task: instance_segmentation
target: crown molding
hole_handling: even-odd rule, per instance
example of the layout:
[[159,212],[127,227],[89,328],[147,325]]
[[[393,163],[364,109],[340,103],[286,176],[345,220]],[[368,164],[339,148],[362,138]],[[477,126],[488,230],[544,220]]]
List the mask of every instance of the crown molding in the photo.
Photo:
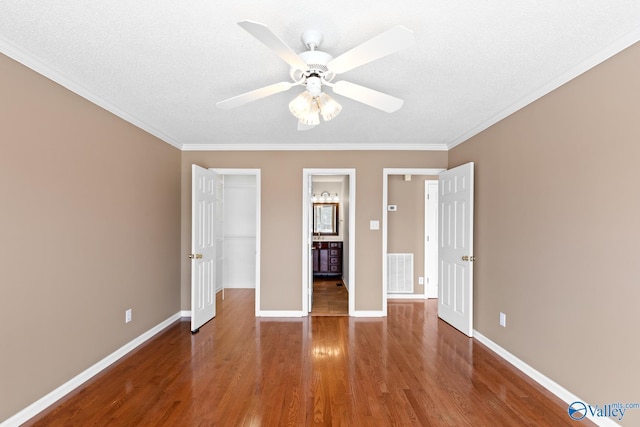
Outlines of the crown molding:
[[46,64],[32,55],[18,47],[4,38],[0,36],[0,53],[1,53],[49,79],[122,119],[167,143],[179,149],[181,148],[181,144],[173,138],[143,121],[125,111],[121,108],[103,98],[77,82],[67,77],[51,66]]
[[289,150],[298,151],[305,150],[309,151],[364,150],[409,150],[432,151],[447,151],[447,144],[405,144],[401,145],[393,144],[375,145],[354,143],[330,144],[289,144],[267,143],[262,144],[238,143],[230,143],[218,144],[214,143],[194,144],[183,144],[172,137],[132,115],[116,105],[103,98],[79,83],[69,78],[62,73],[0,36],[0,53],[1,53],[69,90],[74,93],[163,141],[183,151],[285,151]]
[[27,67],[137,127],[182,151],[347,151],[368,150],[393,151],[447,151],[466,141],[512,114],[617,54],[640,40],[640,25],[633,30],[602,51],[585,60],[553,79],[537,90],[522,98],[483,122],[454,138],[449,143],[435,144],[431,143],[419,144],[392,144],[340,143],[306,144],[255,143],[206,143],[198,144],[190,143],[182,144],[174,138],[134,116],[75,81],[67,77],[57,70],[0,36],[0,52]]
[[472,128],[454,139],[446,145],[449,150],[464,142],[526,106],[563,85],[573,79],[586,72],[639,41],[640,41],[640,25],[633,30],[613,43],[598,53],[590,57],[551,80],[537,90],[522,98],[501,111],[489,119]]
[[373,151],[377,150],[384,151],[448,151],[447,144],[371,144],[333,143],[311,144],[286,144],[266,143],[262,144],[246,143],[205,144],[184,144],[181,148],[182,151],[356,151],[360,150],[367,151]]

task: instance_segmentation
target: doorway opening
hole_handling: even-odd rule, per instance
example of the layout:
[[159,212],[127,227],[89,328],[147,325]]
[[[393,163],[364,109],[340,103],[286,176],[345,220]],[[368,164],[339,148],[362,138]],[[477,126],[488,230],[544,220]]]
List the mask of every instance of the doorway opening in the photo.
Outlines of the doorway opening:
[[223,209],[222,239],[219,250],[222,255],[218,273],[220,280],[215,291],[222,291],[224,298],[224,290],[232,288],[255,289],[255,315],[260,317],[260,227],[261,221],[260,214],[261,170],[257,169],[212,168],[221,178],[224,204]]
[[327,305],[326,309],[318,306],[316,310],[325,311],[327,315],[331,315],[331,309],[342,311],[341,315],[353,315],[355,302],[355,169],[303,169],[303,216],[302,249],[303,253],[302,304],[304,316],[311,313],[314,306],[314,281],[318,291],[319,303]]
[[414,299],[437,298],[438,286],[438,243],[437,192],[438,175],[446,169],[424,168],[384,168],[383,172],[382,269],[382,287],[383,315],[387,316],[387,299]]

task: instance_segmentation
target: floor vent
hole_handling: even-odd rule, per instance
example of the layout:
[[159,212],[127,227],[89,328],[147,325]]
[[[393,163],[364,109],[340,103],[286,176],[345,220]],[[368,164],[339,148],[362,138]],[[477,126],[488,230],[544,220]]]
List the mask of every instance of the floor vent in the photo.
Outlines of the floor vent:
[[388,254],[387,259],[387,293],[413,293],[413,254],[394,253],[396,254]]

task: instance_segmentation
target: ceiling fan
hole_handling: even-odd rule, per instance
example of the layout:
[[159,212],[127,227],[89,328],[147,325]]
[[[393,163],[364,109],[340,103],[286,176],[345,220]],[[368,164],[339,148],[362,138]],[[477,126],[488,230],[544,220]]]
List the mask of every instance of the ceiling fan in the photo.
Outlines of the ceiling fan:
[[338,94],[386,112],[391,113],[401,108],[403,100],[344,80],[334,81],[336,75],[344,73],[413,45],[415,41],[412,31],[402,26],[396,26],[370,39],[335,58],[325,52],[317,50],[323,39],[322,33],[314,30],[306,31],[300,37],[308,50],[299,54],[294,51],[265,25],[257,22],[247,20],[237,23],[244,29],[273,51],[291,67],[289,74],[291,80],[277,83],[217,102],[216,106],[222,109],[231,109],[290,89],[295,86],[304,86],[305,90],[288,104],[290,111],[298,120],[298,130],[308,130],[318,125],[320,115],[327,122],[340,112],[341,106],[327,94],[323,92],[323,87],[330,87],[334,93]]

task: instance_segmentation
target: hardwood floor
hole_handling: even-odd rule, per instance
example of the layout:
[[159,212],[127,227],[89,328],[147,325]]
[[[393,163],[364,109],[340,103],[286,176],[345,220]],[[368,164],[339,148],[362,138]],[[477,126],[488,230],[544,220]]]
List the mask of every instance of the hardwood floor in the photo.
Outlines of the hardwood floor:
[[254,318],[254,291],[228,289],[224,301],[218,298],[218,316],[192,337],[187,321],[175,323],[141,348],[95,378],[26,425],[33,426],[407,426],[576,426],[567,413],[567,405],[543,389],[476,341],[468,338],[437,318],[435,301],[388,301],[388,318],[317,317],[291,318]]
[[[341,279],[337,278],[327,278],[320,277],[314,278],[313,285],[313,300],[311,316],[348,316],[348,292]],[[340,286],[336,285],[340,282]]]

